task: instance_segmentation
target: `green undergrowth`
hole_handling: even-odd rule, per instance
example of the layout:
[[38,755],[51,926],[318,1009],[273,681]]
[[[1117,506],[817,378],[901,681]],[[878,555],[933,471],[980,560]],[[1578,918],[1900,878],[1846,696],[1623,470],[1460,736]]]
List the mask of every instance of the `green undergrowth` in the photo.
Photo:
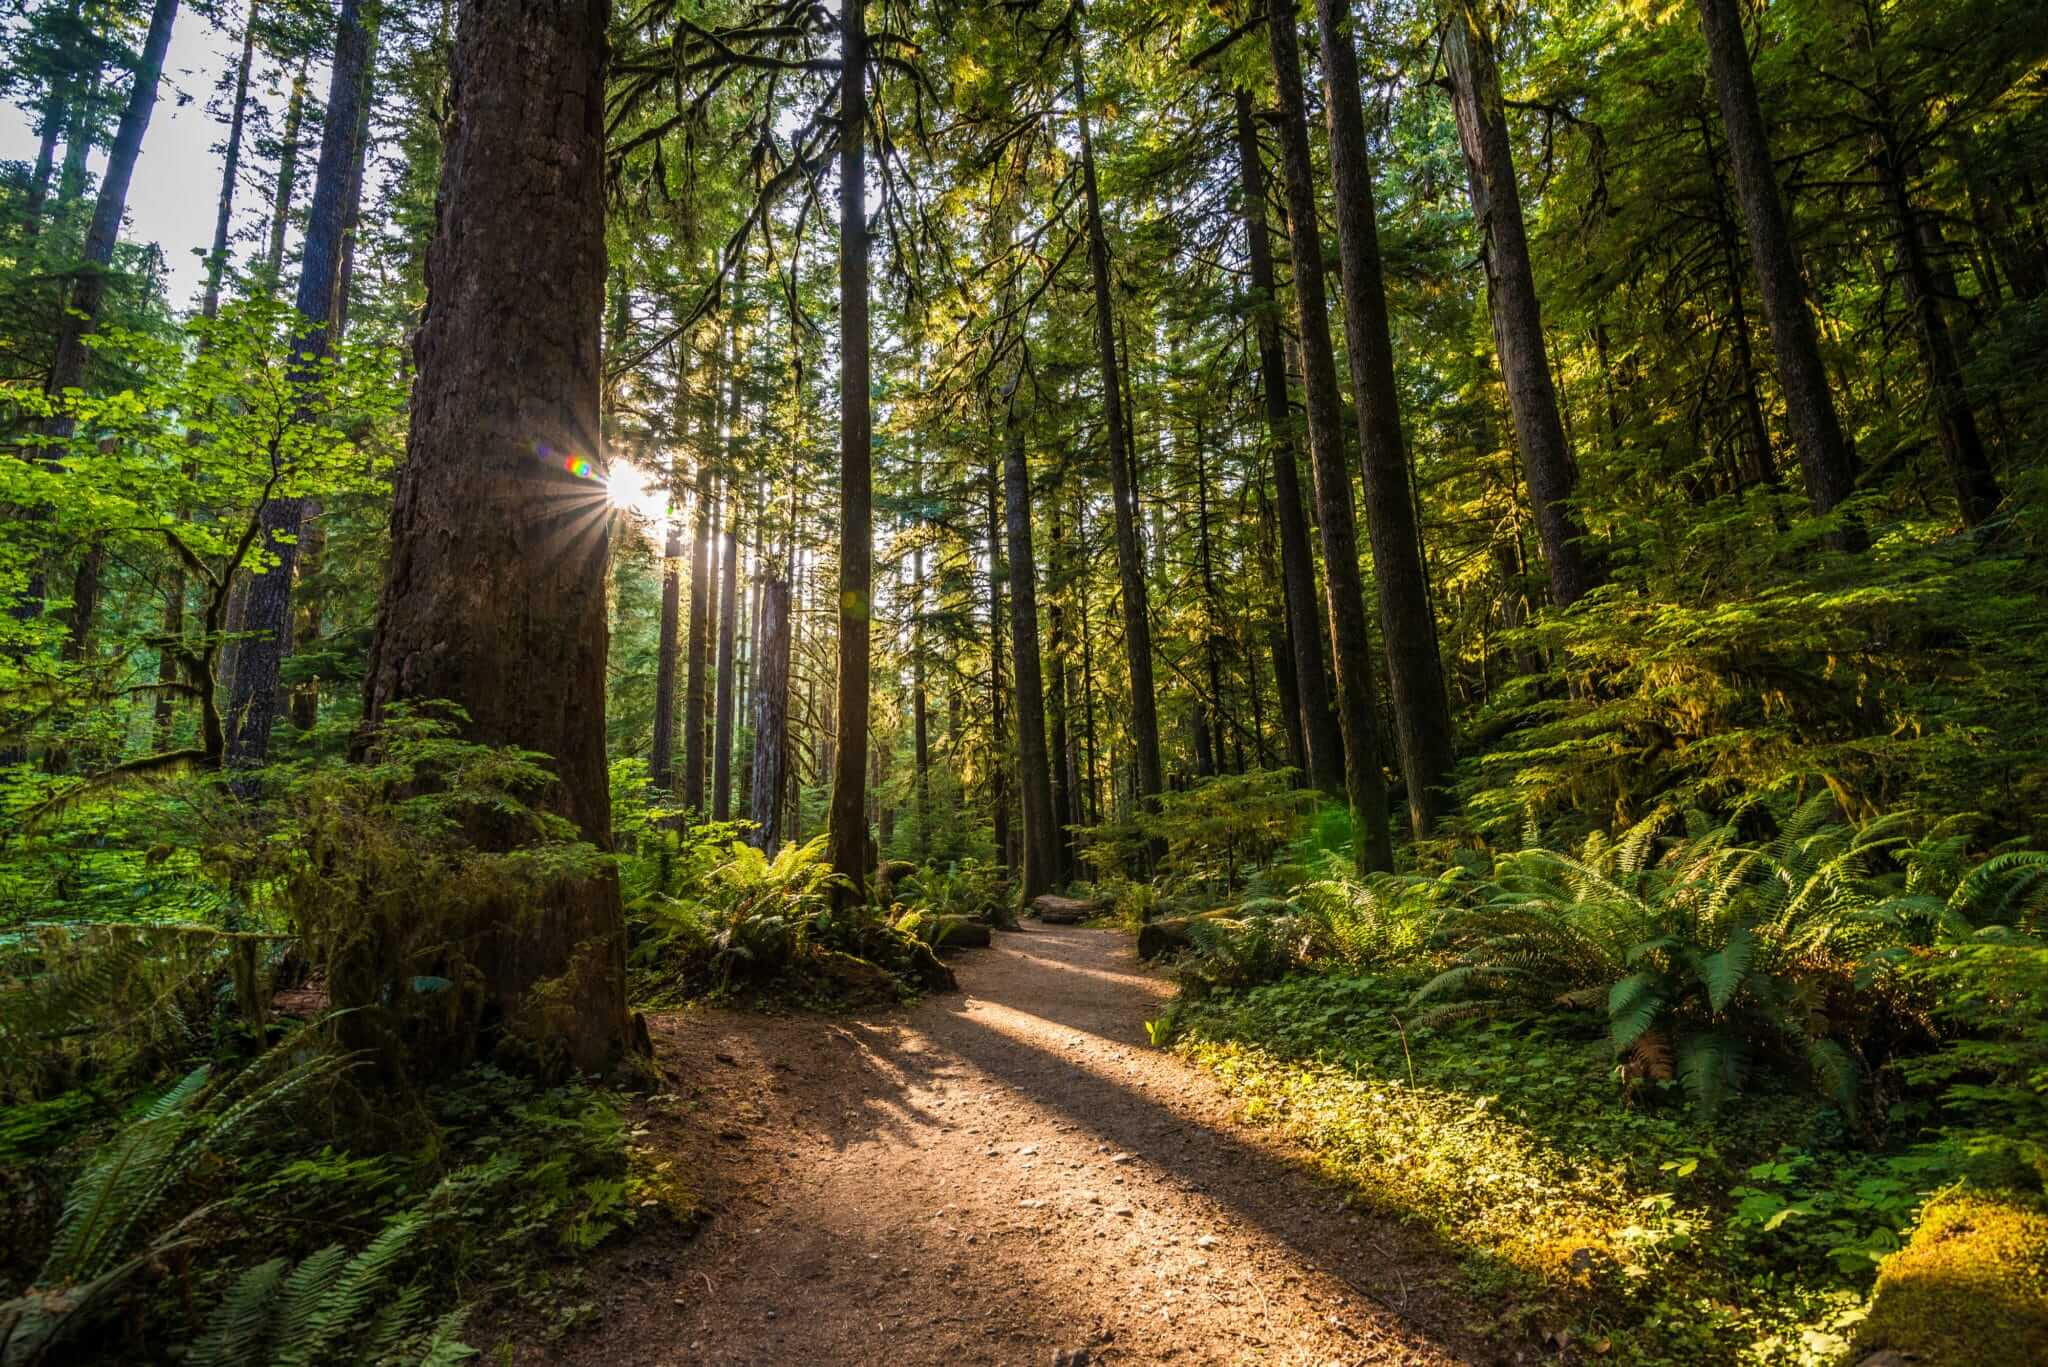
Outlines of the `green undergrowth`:
[[1756,1089],[1706,1122],[1674,1092],[1618,1103],[1612,1047],[1581,1013],[1557,1012],[1414,1029],[1406,1020],[1415,981],[1400,976],[1306,976],[1181,1002],[1172,1021],[1183,1053],[1222,1077],[1251,1119],[1283,1125],[1306,1138],[1322,1167],[1370,1205],[1424,1225],[1459,1253],[1474,1301],[1489,1317],[1475,1328],[1517,1339],[1537,1338],[1632,1363],[1756,1362],[1831,1363],[1841,1359],[1856,1332],[1880,1259],[1900,1246],[1926,1196],[1958,1178],[1963,1157],[1941,1144],[1901,1144],[1875,1151],[1859,1145],[1832,1109],[1803,1092]]
[[940,960],[950,927],[964,920],[1001,922],[1005,891],[994,871],[971,862],[939,870],[887,862],[877,871],[870,904],[836,905],[845,884],[827,861],[824,835],[767,852],[747,842],[745,823],[688,823],[681,811],[651,801],[639,760],[613,765],[613,813],[621,849],[619,868],[626,907],[630,995],[643,1010],[667,1010],[700,1001],[769,1010],[792,1008],[833,1012],[908,999],[952,986],[952,976]]
[[0,1112],[0,1183],[9,1191],[10,1249],[0,1279],[0,1340],[7,1364],[188,1360],[192,1362],[454,1362],[471,1355],[462,1321],[475,1306],[513,1302],[557,1336],[596,1318],[580,1259],[631,1230],[693,1227],[700,1214],[693,1185],[627,1116],[623,1095],[580,1083],[552,1087],[481,1065],[404,1100],[376,1096],[377,1116],[350,1112],[376,1093],[357,1093],[348,1060],[284,1046],[236,1073],[206,1065],[172,1086],[118,1099],[82,1090]]

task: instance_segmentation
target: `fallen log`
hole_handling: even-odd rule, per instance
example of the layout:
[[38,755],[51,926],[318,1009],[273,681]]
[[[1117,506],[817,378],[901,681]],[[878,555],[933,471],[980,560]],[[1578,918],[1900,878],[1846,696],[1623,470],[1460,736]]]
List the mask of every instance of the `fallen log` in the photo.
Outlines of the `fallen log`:
[[1076,899],[1047,894],[1035,898],[1031,904],[1031,913],[1047,924],[1074,924],[1090,919],[1103,911],[1102,904],[1095,901]]
[[936,926],[931,942],[933,949],[942,954],[958,949],[988,947],[992,944],[991,927],[987,924],[966,916],[943,916],[936,919]]
[[1151,960],[1192,946],[1192,935],[1190,927],[1193,922],[1230,918],[1235,913],[1233,908],[1220,908],[1192,915],[1160,919],[1148,923],[1140,928],[1137,941],[1138,956],[1143,960]]

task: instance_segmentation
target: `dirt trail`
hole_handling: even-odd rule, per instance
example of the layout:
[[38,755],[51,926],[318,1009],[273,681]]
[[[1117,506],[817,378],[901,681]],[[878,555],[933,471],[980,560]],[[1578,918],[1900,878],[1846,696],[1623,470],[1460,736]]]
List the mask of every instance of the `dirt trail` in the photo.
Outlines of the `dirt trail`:
[[659,1057],[677,1092],[644,1108],[649,1141],[674,1150],[700,1178],[714,1217],[699,1238],[682,1249],[628,1248],[601,1276],[606,1318],[559,1357],[590,1364],[1044,1364],[1085,1348],[1092,1363],[1450,1363],[1494,1360],[1465,1330],[1450,1257],[1414,1230],[1350,1210],[1273,1135],[1240,1126],[1211,1078],[1146,1043],[1142,1026],[1171,988],[1139,968],[1126,936],[1081,928],[1032,928],[955,961],[962,991],[858,1020],[695,1011],[654,1022]]

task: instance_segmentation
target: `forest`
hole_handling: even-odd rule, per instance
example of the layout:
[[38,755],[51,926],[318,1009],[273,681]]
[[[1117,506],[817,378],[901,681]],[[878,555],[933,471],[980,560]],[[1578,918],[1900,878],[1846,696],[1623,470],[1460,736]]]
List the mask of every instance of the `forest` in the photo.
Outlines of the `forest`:
[[458,1363],[1708,1363],[1992,1367],[2048,1363],[2048,6],[2003,0],[0,0],[0,1365]]

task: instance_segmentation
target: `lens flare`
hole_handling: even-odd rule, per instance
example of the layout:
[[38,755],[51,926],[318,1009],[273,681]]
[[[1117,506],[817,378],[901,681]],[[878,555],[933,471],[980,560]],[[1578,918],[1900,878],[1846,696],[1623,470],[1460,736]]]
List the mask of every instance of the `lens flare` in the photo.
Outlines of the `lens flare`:
[[607,498],[612,507],[651,522],[658,522],[666,516],[668,509],[668,495],[655,478],[629,461],[614,459],[605,482]]

